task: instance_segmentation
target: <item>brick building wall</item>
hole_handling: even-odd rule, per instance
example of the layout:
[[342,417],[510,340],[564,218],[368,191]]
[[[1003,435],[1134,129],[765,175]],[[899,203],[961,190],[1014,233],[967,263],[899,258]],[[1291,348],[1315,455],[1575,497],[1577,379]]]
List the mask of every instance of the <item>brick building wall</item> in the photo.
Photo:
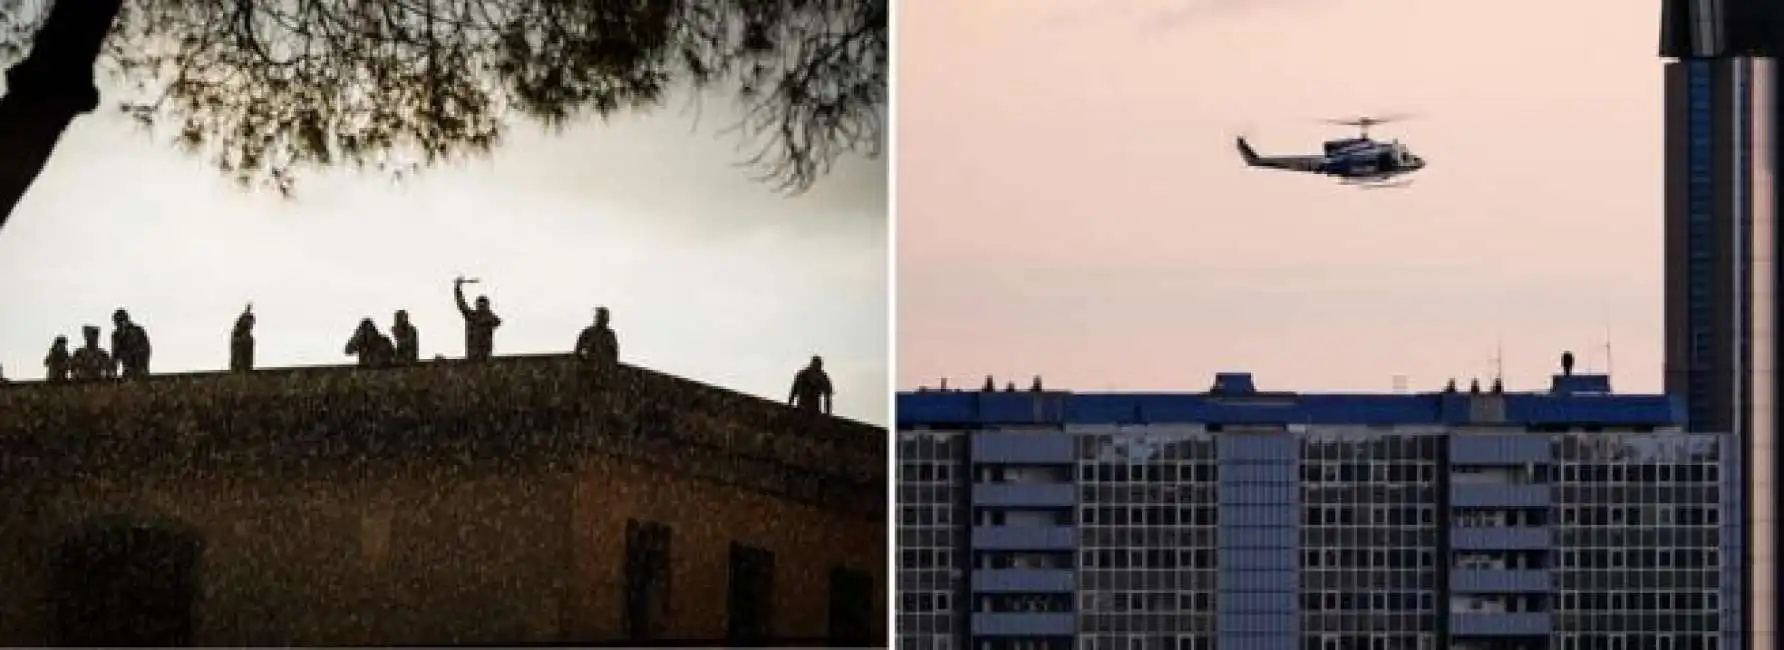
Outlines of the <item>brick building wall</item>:
[[[870,621],[872,643],[885,644],[885,431],[864,424],[797,412],[767,401],[630,367],[594,372],[561,357],[523,357],[478,364],[441,362],[388,370],[317,368],[174,376],[88,385],[19,384],[0,389],[0,496],[0,644],[24,645],[116,639],[120,625],[140,637],[203,645],[317,645],[721,642],[730,630],[733,544],[772,552],[770,637],[820,643],[833,634],[832,573],[843,568],[872,579]],[[667,573],[641,628],[638,602],[628,600],[628,528],[648,523],[667,529]]]

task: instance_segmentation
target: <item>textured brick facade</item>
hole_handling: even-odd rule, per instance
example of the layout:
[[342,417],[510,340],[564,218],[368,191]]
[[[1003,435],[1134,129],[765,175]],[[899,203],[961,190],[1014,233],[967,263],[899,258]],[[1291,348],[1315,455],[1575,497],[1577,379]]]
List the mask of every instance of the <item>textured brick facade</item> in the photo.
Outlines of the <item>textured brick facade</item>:
[[[194,588],[188,617],[177,607],[141,618],[190,621],[190,630],[169,637],[200,645],[535,643],[643,642],[627,635],[626,531],[629,520],[666,524],[673,537],[667,592],[655,606],[654,638],[692,642],[725,638],[730,545],[742,543],[774,553],[772,637],[820,643],[832,634],[831,570],[848,568],[872,576],[872,640],[885,642],[885,432],[862,424],[801,413],[771,402],[629,367],[594,373],[563,357],[503,358],[487,364],[440,362],[389,370],[321,368],[178,376],[88,385],[23,384],[0,389],[0,583],[0,644],[35,645],[76,640],[65,621],[79,608],[115,610],[93,584],[138,584],[109,589],[127,601],[184,602],[167,587],[186,575]],[[200,550],[192,567],[138,550],[127,571],[114,560],[69,560],[68,549],[94,547],[93,539],[123,539],[128,529],[147,530],[132,540],[180,539]],[[148,588],[116,575],[151,575]]]

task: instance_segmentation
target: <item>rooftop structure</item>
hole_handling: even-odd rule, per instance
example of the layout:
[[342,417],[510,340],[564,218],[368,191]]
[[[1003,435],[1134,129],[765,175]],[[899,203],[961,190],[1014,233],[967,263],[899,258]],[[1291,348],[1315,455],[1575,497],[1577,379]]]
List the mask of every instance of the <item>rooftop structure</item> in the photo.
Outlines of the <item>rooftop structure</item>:
[[1222,373],[1208,391],[1195,393],[923,392],[899,395],[897,632],[901,648],[1264,650],[1585,650],[1591,648],[1728,648],[1740,635],[1742,574],[1728,559],[1741,555],[1741,447],[1725,434],[1683,432],[1680,404],[1665,396],[1612,394],[1608,376],[1573,374],[1567,367],[1544,392],[1450,391],[1406,395],[1268,392],[1246,373]]
[[653,645],[884,643],[885,451],[884,430],[629,366],[596,369],[564,355],[376,369],[329,367],[152,376],[134,380],[67,384],[23,383],[0,387],[0,493],[9,507],[0,512],[0,561],[0,640],[9,645],[297,645],[590,644]]
[[897,402],[898,427],[921,426],[932,428],[980,425],[1058,425],[1084,423],[1125,424],[1189,422],[1208,424],[1353,424],[1364,425],[1461,424],[1645,426],[1675,425],[1682,422],[1681,406],[1675,399],[1659,395],[1613,395],[1607,375],[1566,373],[1554,375],[1548,392],[1506,392],[1450,390],[1416,394],[1271,392],[1258,390],[1250,373],[1218,373],[1211,389],[1201,393],[1028,391],[1024,392],[925,391],[899,394]]

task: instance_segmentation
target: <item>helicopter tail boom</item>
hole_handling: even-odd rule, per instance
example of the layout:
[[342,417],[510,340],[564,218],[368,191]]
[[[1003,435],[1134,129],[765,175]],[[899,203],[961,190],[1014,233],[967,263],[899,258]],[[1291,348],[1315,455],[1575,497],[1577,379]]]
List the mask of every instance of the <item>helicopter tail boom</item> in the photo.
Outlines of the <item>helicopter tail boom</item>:
[[1259,155],[1241,136],[1236,142],[1237,148],[1246,165],[1250,167],[1274,169],[1302,172],[1322,173],[1325,167],[1324,158],[1317,156],[1273,156],[1267,157]]

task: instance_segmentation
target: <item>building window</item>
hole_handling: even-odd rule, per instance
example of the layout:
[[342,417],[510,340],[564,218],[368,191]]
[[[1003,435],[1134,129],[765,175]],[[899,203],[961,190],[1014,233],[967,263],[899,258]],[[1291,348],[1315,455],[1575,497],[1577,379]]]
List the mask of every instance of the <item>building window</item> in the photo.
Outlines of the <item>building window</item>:
[[624,577],[625,629],[629,639],[657,639],[664,632],[668,615],[671,557],[671,529],[662,523],[627,520]]
[[842,567],[834,567],[830,573],[829,598],[829,634],[831,647],[869,647],[877,645],[872,638],[872,606],[874,597],[873,578],[865,572],[853,570]]
[[754,646],[766,643],[772,635],[774,553],[733,541],[729,552],[728,597],[726,635],[728,644],[734,646]]

